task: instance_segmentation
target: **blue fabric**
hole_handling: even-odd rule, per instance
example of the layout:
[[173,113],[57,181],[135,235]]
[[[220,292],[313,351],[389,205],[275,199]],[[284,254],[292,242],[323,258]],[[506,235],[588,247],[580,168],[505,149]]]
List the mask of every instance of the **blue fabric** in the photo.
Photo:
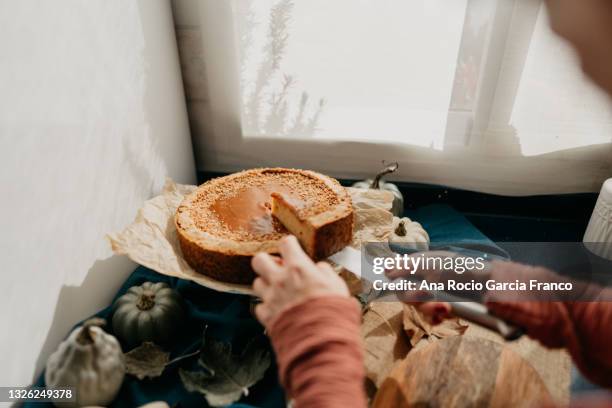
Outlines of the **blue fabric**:
[[[232,343],[235,350],[240,351],[248,340],[263,333],[263,329],[250,313],[250,301],[248,297],[215,292],[192,282],[160,275],[144,267],[139,267],[127,280],[117,294],[115,299],[125,293],[130,287],[141,284],[146,281],[165,282],[178,291],[185,300],[189,319],[184,328],[175,335],[176,342],[170,350],[172,358],[195,351],[200,347],[204,327],[208,327],[207,335]],[[204,398],[199,394],[187,392],[182,385],[177,372],[178,366],[170,366],[160,378],[140,381],[131,376],[127,376],[118,396],[111,407],[136,407],[151,401],[164,400],[171,406],[176,404],[180,407],[206,406]],[[419,221],[429,233],[432,243],[456,243],[479,244],[494,252],[500,249],[473,226],[465,217],[447,205],[431,205],[405,214],[415,220]],[[249,390],[249,394],[231,407],[286,407],[284,394],[278,382],[276,365],[274,361],[263,379]],[[111,321],[111,310],[110,305],[96,315]],[[188,369],[196,366],[195,358],[177,365]],[[40,376],[35,386],[44,386],[44,375]],[[34,407],[53,406],[50,404],[30,404]]]
[[[116,295],[115,299],[123,294],[131,287],[148,281],[165,282],[179,292],[185,301],[188,316],[188,320],[181,331],[175,334],[176,341],[169,350],[172,358],[198,350],[201,344],[204,328],[208,327],[207,334],[220,340],[231,342],[237,352],[241,350],[250,339],[263,334],[263,328],[250,314],[250,300],[248,296],[233,295],[216,292],[189,281],[164,276],[140,266],[130,276]],[[171,406],[175,404],[180,407],[207,406],[204,399],[200,394],[187,392],[180,381],[178,374],[178,366],[188,369],[197,368],[196,357],[173,366],[168,367],[161,377],[155,379],[139,381],[131,376],[127,376],[118,396],[110,407],[136,407],[151,401],[164,400]],[[276,374],[277,370],[274,361],[263,379],[249,390],[249,395],[241,399],[239,403],[230,406],[234,407],[278,407],[285,406],[285,398]],[[111,321],[111,310],[110,306],[95,315]],[[40,376],[35,386],[44,386],[44,375]],[[42,407],[53,404],[25,404],[25,406]],[[112,332],[107,326],[106,331]]]
[[587,380],[578,370],[575,366],[572,366],[570,391],[571,393],[571,402],[579,406],[580,398],[585,397],[592,397],[599,396],[602,400],[605,399],[612,401],[612,391],[606,389],[596,385]]
[[407,210],[404,215],[419,222],[429,234],[432,243],[466,242],[479,242],[493,244],[493,242],[470,223],[466,217],[448,205],[440,204],[435,204],[419,208],[415,210]]
[[420,223],[428,233],[431,241],[430,250],[446,250],[461,253],[466,256],[484,256],[489,259],[510,259],[508,253],[497,245],[472,225],[470,221],[463,215],[448,205],[438,204],[434,204],[417,209],[405,212],[405,215]]

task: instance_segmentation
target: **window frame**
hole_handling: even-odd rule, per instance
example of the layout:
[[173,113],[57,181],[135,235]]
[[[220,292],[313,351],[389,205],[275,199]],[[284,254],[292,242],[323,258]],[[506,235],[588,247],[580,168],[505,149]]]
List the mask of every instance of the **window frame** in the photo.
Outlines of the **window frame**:
[[[253,167],[286,167],[309,168],[340,178],[358,179],[371,176],[380,169],[382,160],[399,162],[399,171],[388,179],[448,186],[483,192],[510,195],[597,191],[609,172],[599,164],[574,169],[563,155],[547,154],[545,166],[538,157],[508,156],[505,150],[509,147],[492,138],[503,134],[504,130],[489,128],[489,120],[496,98],[517,96],[513,95],[500,95],[498,81],[507,53],[507,37],[514,24],[535,24],[542,0],[492,0],[491,21],[481,64],[475,103],[471,111],[450,110],[448,118],[446,139],[453,143],[442,151],[405,144],[302,139],[297,138],[285,139],[253,136],[243,137],[241,125],[241,102],[238,48],[236,44],[232,1],[202,0],[199,4],[200,31],[206,69],[209,104],[209,131],[197,136],[194,143],[199,169],[204,171],[231,172]],[[585,149],[583,160],[588,161],[596,149]],[[467,152],[459,147],[469,141],[476,146]],[[468,7],[476,7],[481,0],[468,0]]]

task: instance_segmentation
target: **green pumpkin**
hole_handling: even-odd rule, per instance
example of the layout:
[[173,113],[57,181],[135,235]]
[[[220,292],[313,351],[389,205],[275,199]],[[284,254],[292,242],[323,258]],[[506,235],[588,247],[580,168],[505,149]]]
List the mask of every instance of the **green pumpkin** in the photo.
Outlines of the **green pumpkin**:
[[398,187],[392,183],[383,181],[382,177],[388,174],[395,172],[399,166],[398,163],[392,163],[386,167],[373,179],[369,179],[357,182],[352,185],[351,187],[367,189],[379,189],[389,191],[393,194],[394,197],[391,211],[395,217],[399,217],[403,214],[404,204],[404,198]]
[[181,326],[185,319],[185,314],[180,296],[177,292],[164,283],[145,282],[140,286],[132,287],[113,304],[112,328],[114,333],[128,349],[138,346],[147,340],[160,345],[168,344],[175,333]]

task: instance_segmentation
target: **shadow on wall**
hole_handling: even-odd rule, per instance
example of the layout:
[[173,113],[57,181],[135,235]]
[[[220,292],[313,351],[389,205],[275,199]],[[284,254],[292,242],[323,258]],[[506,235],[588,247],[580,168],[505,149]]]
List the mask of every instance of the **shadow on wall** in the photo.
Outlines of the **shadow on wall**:
[[[141,0],[138,4],[143,40],[143,55],[148,56],[143,59],[144,71],[142,90],[142,103],[145,122],[145,139],[124,138],[122,141],[126,159],[133,175],[149,193],[154,195],[159,193],[168,175],[176,181],[183,183],[194,183],[196,179],[194,154],[190,134],[185,95],[178,56],[177,40],[173,23],[171,4],[166,4],[164,12],[150,6]],[[172,33],[166,36],[159,36],[160,31]],[[168,52],[176,59],[168,59]]]
[[[99,150],[91,156],[102,164],[108,145],[114,148],[107,171],[98,179],[102,188],[95,190],[86,205],[96,210],[97,220],[94,233],[84,241],[69,243],[77,253],[92,243],[87,240],[96,239],[97,248],[103,245],[97,240],[104,240],[103,246],[108,249],[108,243],[102,237],[113,229],[122,228],[146,199],[159,193],[168,175],[180,183],[195,184],[196,174],[178,58],[175,38],[170,5],[141,0],[136,3],[137,11],[131,10],[134,20],[138,17],[141,33],[132,33],[125,46],[140,48],[140,56],[134,56],[114,71],[116,77],[107,85],[116,88],[107,99],[120,98],[126,108],[114,114],[121,115],[110,127],[114,137],[111,141],[102,140],[97,133],[94,139]],[[137,265],[124,256],[111,256],[94,262],[78,286],[63,285],[60,289],[49,330],[38,353],[32,377],[33,381],[44,368],[47,359],[75,324],[109,305],[118,289]],[[108,117],[95,117],[98,122],[108,123]],[[106,109],[113,114],[113,108],[105,98]],[[84,169],[84,163],[78,162],[75,169]],[[117,47],[118,57],[124,48]]]
[[[133,270],[137,265],[124,256],[113,256],[103,260],[97,260],[89,270],[84,280],[80,286],[63,286],[59,294],[49,331],[37,358],[34,372],[32,376],[32,382],[35,382],[45,366],[48,358],[55,350],[59,344],[68,334],[71,328],[78,322],[95,313],[109,304],[127,276],[125,272]],[[92,304],[92,293],[102,291],[109,294],[106,299],[98,299],[99,304]]]

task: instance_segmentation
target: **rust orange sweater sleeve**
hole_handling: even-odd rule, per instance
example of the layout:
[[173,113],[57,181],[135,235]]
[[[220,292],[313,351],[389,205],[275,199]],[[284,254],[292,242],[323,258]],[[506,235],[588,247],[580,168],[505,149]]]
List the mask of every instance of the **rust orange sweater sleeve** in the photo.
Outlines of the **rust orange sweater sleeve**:
[[366,407],[366,399],[364,389],[365,372],[363,365],[363,354],[359,329],[361,318],[360,309],[355,299],[337,296],[326,296],[312,299],[294,306],[283,312],[273,323],[268,332],[275,350],[279,371],[280,381],[297,408],[310,407],[346,407],[357,408]]
[[527,333],[547,347],[556,348],[565,347],[570,353],[573,360],[582,373],[593,382],[603,387],[612,388],[612,346],[610,342],[612,338],[612,302],[491,302],[487,304],[490,310],[495,314],[526,329]]

